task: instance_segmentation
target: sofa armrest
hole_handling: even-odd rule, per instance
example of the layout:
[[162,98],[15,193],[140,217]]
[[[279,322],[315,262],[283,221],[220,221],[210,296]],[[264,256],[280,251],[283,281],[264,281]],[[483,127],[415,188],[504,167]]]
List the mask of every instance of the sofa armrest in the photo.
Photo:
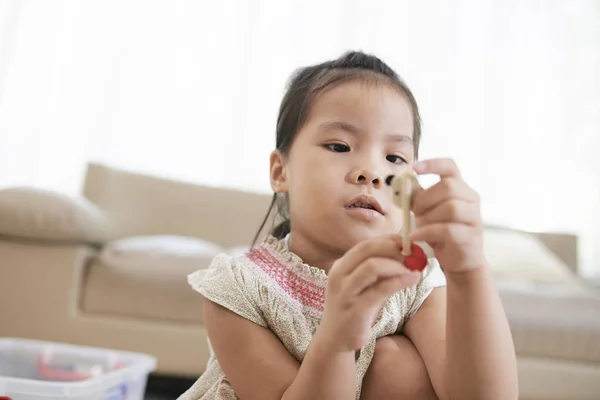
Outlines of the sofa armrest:
[[39,244],[28,242],[0,240],[0,336],[27,336],[27,332],[50,339],[59,337],[70,315],[78,312],[79,293],[86,263],[95,252],[94,248],[84,245],[73,245]]

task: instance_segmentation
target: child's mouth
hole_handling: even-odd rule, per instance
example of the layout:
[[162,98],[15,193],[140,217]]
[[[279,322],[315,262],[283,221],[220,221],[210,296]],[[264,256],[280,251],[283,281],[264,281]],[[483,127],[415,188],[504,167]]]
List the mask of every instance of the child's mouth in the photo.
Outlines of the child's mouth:
[[362,195],[355,198],[346,204],[345,208],[350,214],[354,218],[356,218],[363,222],[370,222],[378,219],[382,217],[383,215],[382,209],[380,205],[374,197]]
[[360,195],[347,202],[345,208],[348,210],[356,211],[360,211],[379,214],[380,215],[384,215],[383,209],[380,204],[375,197],[368,195]]
[[347,207],[350,208],[362,208],[375,210],[375,208],[369,204],[363,203],[358,202],[358,203],[353,204]]

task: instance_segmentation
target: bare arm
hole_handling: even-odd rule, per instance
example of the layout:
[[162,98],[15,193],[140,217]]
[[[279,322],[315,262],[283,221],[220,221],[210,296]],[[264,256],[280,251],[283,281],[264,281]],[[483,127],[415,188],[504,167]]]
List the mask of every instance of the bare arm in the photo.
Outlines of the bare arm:
[[239,398],[243,400],[249,399],[284,400],[316,398],[355,399],[356,394],[355,362],[353,352],[342,353],[331,351],[331,347],[322,335],[317,332],[301,366],[285,348],[273,332],[268,329],[255,324],[204,298],[205,321],[212,346],[220,365]]
[[511,333],[500,299],[487,268],[480,268],[467,272],[457,274],[447,273],[448,287],[435,289],[425,301],[421,308],[407,324],[404,333],[412,340],[427,366],[434,387],[440,399],[518,399],[518,381],[516,371],[516,360]]
[[407,323],[406,332],[422,356],[431,376],[435,390],[441,399],[516,400],[518,396],[516,358],[509,325],[485,258],[483,242],[483,222],[481,216],[479,195],[465,182],[452,159],[432,159],[417,163],[414,168],[418,174],[435,174],[440,176],[440,182],[427,189],[419,191],[415,196],[413,207],[417,229],[411,233],[412,241],[426,241],[432,248],[437,259],[444,268],[447,282],[447,290],[434,289],[415,316]]

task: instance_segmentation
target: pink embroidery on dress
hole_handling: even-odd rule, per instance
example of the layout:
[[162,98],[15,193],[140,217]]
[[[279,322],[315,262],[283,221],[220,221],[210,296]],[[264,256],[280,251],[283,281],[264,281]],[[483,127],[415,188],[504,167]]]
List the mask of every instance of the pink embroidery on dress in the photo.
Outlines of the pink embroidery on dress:
[[303,278],[286,267],[286,265],[275,257],[269,250],[263,247],[258,247],[250,251],[246,256],[258,266],[274,280],[286,293],[306,306],[313,308],[319,311],[323,311],[323,305],[325,298],[325,289]]

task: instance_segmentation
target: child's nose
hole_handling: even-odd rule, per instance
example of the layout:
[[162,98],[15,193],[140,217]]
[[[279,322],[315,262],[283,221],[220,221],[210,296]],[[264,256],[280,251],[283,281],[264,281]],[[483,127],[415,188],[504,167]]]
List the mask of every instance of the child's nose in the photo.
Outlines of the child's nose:
[[356,184],[363,184],[372,185],[377,188],[381,187],[383,182],[383,178],[375,169],[369,168],[360,168],[352,171],[350,175],[350,179],[351,183]]

